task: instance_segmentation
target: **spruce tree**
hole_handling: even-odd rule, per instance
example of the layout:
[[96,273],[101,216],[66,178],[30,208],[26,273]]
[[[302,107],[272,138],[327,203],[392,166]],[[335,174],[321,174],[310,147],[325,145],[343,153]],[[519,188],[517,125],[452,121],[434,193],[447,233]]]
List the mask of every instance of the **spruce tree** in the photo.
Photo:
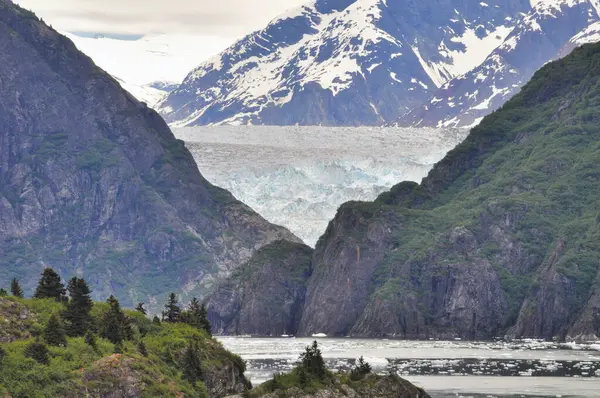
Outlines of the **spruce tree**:
[[85,343],[91,347],[94,351],[98,352],[98,348],[95,334],[90,330],[88,330],[84,338]]
[[90,290],[84,279],[73,277],[68,284],[68,288],[70,299],[63,314],[63,318],[67,321],[67,332],[69,336],[84,336],[91,326],[93,321],[91,314],[91,310],[93,306],[93,302],[90,295]]
[[203,373],[202,366],[200,358],[200,352],[197,341],[193,340],[190,340],[186,349],[183,356],[181,365],[183,372],[182,379],[189,381],[192,385],[199,381],[203,380]]
[[49,319],[47,324],[43,331],[43,337],[46,343],[52,346],[66,346],[67,342],[64,327],[60,320],[57,316],[53,314]]
[[0,297],[4,297],[8,296],[8,292],[3,288],[0,288]]
[[168,322],[179,322],[181,314],[181,308],[177,305],[178,303],[175,293],[171,293],[165,305],[165,320]]
[[147,315],[147,312],[145,308],[144,307],[145,302],[140,302],[135,309],[138,312],[144,314],[142,315]]
[[120,345],[130,332],[126,331],[129,326],[125,315],[121,310],[119,302],[112,294],[107,301],[109,308],[105,313],[102,319],[102,323],[101,336],[107,339],[116,345]]
[[140,340],[139,344],[138,342],[138,349],[140,353],[141,354],[145,357],[149,356],[148,355],[147,348],[143,340]]
[[205,304],[202,304],[201,308],[200,309],[200,316],[199,314],[200,322],[200,328],[204,329],[211,337],[212,335],[212,329],[211,324],[208,318],[208,313]]
[[327,372],[323,358],[320,349],[319,349],[317,341],[314,341],[311,346],[306,347],[305,352],[301,354],[299,360],[300,360],[299,367],[318,380],[322,380],[326,377]]
[[154,316],[152,321],[154,325],[161,325],[161,321],[158,316],[154,315],[156,316]]
[[20,285],[18,280],[15,278],[13,278],[11,282],[11,292],[14,297],[21,298],[24,296],[23,291]]
[[1,346],[0,349],[0,366],[1,366],[4,359],[7,355],[7,353]]
[[45,365],[49,364],[49,353],[48,349],[45,344],[37,340],[31,343],[25,348],[24,355],[26,357],[31,358],[41,364],[45,364]]
[[39,299],[46,298],[53,298],[58,301],[64,301],[65,297],[65,290],[64,286],[61,282],[60,276],[51,268],[46,268],[43,272],[35,292],[34,297]]

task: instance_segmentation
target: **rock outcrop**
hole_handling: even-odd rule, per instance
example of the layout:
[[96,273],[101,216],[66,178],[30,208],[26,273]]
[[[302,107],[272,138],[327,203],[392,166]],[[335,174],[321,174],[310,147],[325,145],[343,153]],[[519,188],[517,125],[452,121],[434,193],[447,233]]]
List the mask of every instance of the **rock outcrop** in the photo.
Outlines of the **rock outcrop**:
[[209,318],[215,333],[220,334],[278,336],[296,333],[301,318],[306,291],[306,284],[311,272],[311,259],[313,250],[305,245],[283,241],[277,241],[262,248],[245,264],[240,267],[225,281],[219,285],[208,301]]
[[0,170],[0,283],[5,286],[12,277],[20,278],[29,294],[43,268],[50,265],[64,276],[83,275],[92,286],[96,298],[115,293],[126,305],[142,300],[156,306],[156,296],[171,291],[183,291],[187,295],[203,296],[214,283],[217,275],[226,275],[250,257],[256,249],[274,240],[299,241],[288,230],[269,223],[227,192],[210,184],[202,177],[184,143],[176,139],[160,116],[121,88],[117,82],[76,49],[72,42],[8,0],[0,0]]

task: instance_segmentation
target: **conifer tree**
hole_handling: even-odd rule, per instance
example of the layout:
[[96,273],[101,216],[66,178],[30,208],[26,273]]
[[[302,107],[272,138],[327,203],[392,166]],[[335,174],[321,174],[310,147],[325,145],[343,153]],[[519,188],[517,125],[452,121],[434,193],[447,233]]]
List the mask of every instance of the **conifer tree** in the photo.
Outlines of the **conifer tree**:
[[49,353],[48,349],[45,344],[37,340],[29,344],[25,349],[24,353],[25,357],[31,358],[41,364],[45,364],[45,365],[49,364]]
[[64,301],[65,297],[65,290],[64,286],[61,282],[60,276],[51,268],[46,268],[43,272],[35,292],[34,297],[39,299],[44,298],[53,298],[58,301]]
[[205,304],[202,304],[200,310],[200,316],[199,314],[200,322],[200,328],[204,329],[209,335],[210,336],[212,336],[212,329],[211,324],[208,318],[208,313]]
[[319,349],[317,341],[314,341],[311,346],[306,347],[305,352],[301,354],[299,360],[300,360],[299,367],[307,372],[311,376],[319,380],[323,380],[326,376],[327,372],[323,358],[320,349]]
[[187,310],[182,314],[182,319],[187,323],[199,329],[203,329],[210,335],[212,335],[211,325],[208,318],[208,313],[205,305],[199,302],[195,296],[191,301],[189,305]]
[[11,292],[14,297],[21,298],[24,296],[23,291],[20,285],[18,280],[15,278],[13,278],[11,282]]
[[145,308],[144,307],[145,302],[140,302],[135,309],[138,312],[144,314],[142,315],[147,315],[147,312]]
[[199,381],[203,380],[203,373],[202,366],[200,358],[200,352],[197,341],[193,340],[190,340],[182,358],[182,364],[181,364],[183,372],[182,379],[189,381],[192,385]]
[[165,310],[164,315],[166,322],[179,322],[181,314],[181,308],[177,305],[178,303],[175,293],[171,293],[165,305]]
[[0,297],[4,297],[8,296],[8,292],[3,288],[0,288]]
[[141,354],[145,357],[149,356],[148,355],[147,348],[143,340],[140,340],[139,344],[138,342],[138,349],[140,353]]
[[161,321],[158,316],[155,315],[153,318],[152,322],[156,325],[160,325],[161,323]]
[[0,349],[0,368],[4,359],[7,355],[7,353],[1,346]]
[[60,320],[57,316],[53,314],[49,319],[47,324],[43,331],[43,337],[46,343],[52,346],[66,346],[67,343],[64,326]]
[[84,336],[91,326],[93,321],[91,314],[93,303],[90,294],[91,292],[84,279],[73,277],[68,283],[68,288],[70,299],[63,314],[63,318],[67,321],[67,332],[69,336]]
[[94,351],[98,352],[98,348],[95,334],[90,330],[88,330],[84,338],[85,343],[91,347]]
[[119,302],[112,294],[107,301],[109,308],[105,313],[102,319],[102,323],[101,336],[107,339],[117,346],[123,342],[131,332],[126,330],[130,328],[125,315],[121,310]]

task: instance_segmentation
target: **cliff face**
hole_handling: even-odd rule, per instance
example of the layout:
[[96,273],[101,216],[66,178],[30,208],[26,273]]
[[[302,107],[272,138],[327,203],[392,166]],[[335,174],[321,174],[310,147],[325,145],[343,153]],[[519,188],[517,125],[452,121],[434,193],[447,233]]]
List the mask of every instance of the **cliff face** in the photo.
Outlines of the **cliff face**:
[[326,333],[330,335],[393,336],[408,338],[490,338],[507,334],[514,337],[565,338],[585,338],[599,334],[600,302],[598,291],[600,256],[600,219],[598,215],[600,184],[600,130],[598,126],[600,111],[600,67],[600,45],[588,45],[574,51],[572,55],[543,67],[518,95],[472,130],[468,138],[441,161],[420,184],[402,183],[372,203],[350,203],[343,205],[316,247],[299,334]]
[[237,269],[227,280],[220,284],[208,301],[209,318],[215,333],[219,334],[266,335],[277,336],[296,333],[302,312],[306,289],[306,283],[311,272],[311,259],[313,250],[309,246],[283,241],[278,241],[261,248],[248,262]]
[[104,297],[114,292],[127,303],[153,300],[154,296],[173,290],[203,296],[217,273],[226,274],[250,257],[254,251],[268,242],[279,239],[298,240],[290,232],[267,222],[227,192],[211,185],[200,174],[192,157],[181,141],[177,141],[163,120],[153,111],[121,89],[117,82],[76,49],[70,40],[58,34],[31,14],[6,0],[0,0],[0,189],[0,285],[5,285],[13,277],[18,277],[30,291],[43,267],[52,266],[65,276],[82,273],[93,286],[95,297]]

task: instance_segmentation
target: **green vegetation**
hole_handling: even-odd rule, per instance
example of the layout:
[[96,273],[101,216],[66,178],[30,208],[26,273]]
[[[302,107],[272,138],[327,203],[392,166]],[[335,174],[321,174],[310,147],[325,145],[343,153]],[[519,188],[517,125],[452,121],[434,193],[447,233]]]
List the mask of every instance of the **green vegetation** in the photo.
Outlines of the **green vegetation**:
[[19,282],[16,278],[13,278],[11,282],[11,294],[15,297],[19,298],[23,298],[24,294]]
[[[349,386],[354,389],[359,389],[373,384],[382,378],[371,374],[371,366],[360,356],[354,368],[349,372],[332,373],[326,369],[322,355],[316,340],[311,345],[306,347],[304,352],[300,355],[296,367],[290,372],[286,374],[276,373],[273,378],[247,393],[251,397],[259,397],[266,394],[276,392],[278,397],[298,396],[302,393],[311,394],[324,389],[338,391],[343,395],[348,395],[341,385]],[[366,380],[367,376],[372,376],[371,380]]]
[[[550,263],[567,281],[559,293],[567,301],[571,317],[579,314],[591,293],[600,263],[600,226],[598,215],[600,204],[600,59],[600,45],[594,44],[577,49],[570,56],[542,67],[518,95],[472,130],[468,138],[437,164],[422,185],[401,183],[372,203],[351,203],[339,210],[374,224],[379,221],[393,227],[391,248],[376,269],[372,284],[373,299],[403,302],[408,292],[422,302],[432,279],[442,275],[449,265],[469,266],[478,262],[490,263],[497,273],[508,307],[504,327],[512,326],[525,298],[535,293],[540,284],[540,274]],[[472,249],[448,239],[451,230],[462,226],[474,235],[476,244]],[[356,228],[356,242],[366,241],[367,228]]]
[[[0,325],[0,351],[0,385],[11,397],[45,397],[49,396],[78,397],[90,393],[101,395],[116,389],[137,389],[141,396],[190,397],[207,397],[206,378],[225,367],[238,371],[242,381],[245,364],[239,357],[223,349],[222,345],[211,337],[201,324],[194,321],[194,325],[182,322],[183,318],[176,322],[154,322],[139,311],[123,310],[112,295],[105,303],[94,303],[89,300],[89,290],[83,279],[73,278],[68,283],[69,298],[65,298],[63,284],[52,269],[43,272],[36,294],[40,298],[29,299],[14,297],[0,298],[0,319],[5,320]],[[196,299],[192,308],[202,308]]]

